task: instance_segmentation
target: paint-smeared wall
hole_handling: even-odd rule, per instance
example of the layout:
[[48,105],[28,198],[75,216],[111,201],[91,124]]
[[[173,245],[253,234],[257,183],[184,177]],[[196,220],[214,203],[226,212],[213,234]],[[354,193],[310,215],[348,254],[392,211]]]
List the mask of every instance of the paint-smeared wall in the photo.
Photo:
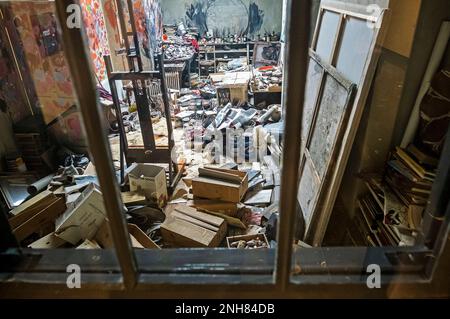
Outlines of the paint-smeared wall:
[[100,0],[80,0],[83,16],[83,20],[88,39],[91,58],[94,67],[94,71],[99,81],[104,81],[106,78],[106,68],[104,59],[104,55],[109,55],[109,46],[107,38],[107,34],[104,17],[102,6]]
[[[82,147],[86,145],[84,135],[81,129],[80,115],[78,111],[72,111],[77,102],[73,91],[70,73],[65,58],[57,31],[54,3],[48,2],[40,3],[28,1],[11,3],[8,7],[3,5],[2,9],[6,17],[5,22],[8,26],[8,31],[11,38],[12,48],[17,59],[23,75],[23,84],[27,91],[33,89],[34,95],[29,94],[30,104],[40,112],[33,114],[26,114],[37,116],[41,113],[50,132],[58,142],[72,148],[71,146]],[[10,113],[14,114],[19,111],[14,100],[5,99]]]
[[[52,3],[43,3],[20,2],[10,4],[14,23],[18,32],[25,57],[34,85],[39,101],[45,122],[49,123],[75,104],[75,100],[69,72],[58,36],[56,30],[56,18],[54,12],[54,7]],[[16,51],[20,51],[19,47]]]
[[281,33],[282,19],[282,0],[165,0],[161,2],[164,24],[175,24],[183,21],[187,26],[198,28],[201,35],[212,31],[216,37],[230,34],[247,35],[262,35],[266,32],[272,32]]
[[[27,99],[26,93],[24,92],[25,88],[18,73],[16,66],[17,65],[24,71],[28,70],[25,64],[18,64],[24,60],[20,60],[16,65],[11,47],[6,32],[0,32],[0,100],[7,105],[14,105],[14,111],[8,107],[5,113],[9,113],[11,120],[16,123],[24,119],[32,113],[31,108]],[[19,56],[15,56],[18,60],[22,57]]]
[[[153,52],[157,50],[157,43],[162,39],[162,17],[160,4],[160,0],[132,0],[132,4],[138,37],[140,50],[143,62],[144,69],[153,68]],[[127,70],[128,68],[124,58],[117,56],[114,52],[124,47],[122,36],[119,25],[118,14],[118,8],[115,0],[101,0],[103,7],[103,11],[105,14],[105,23],[110,51],[112,53],[111,58],[114,71]],[[124,21],[128,22],[129,18],[127,1],[121,0],[124,11],[119,14],[124,16]],[[128,31],[132,30],[127,22]]]

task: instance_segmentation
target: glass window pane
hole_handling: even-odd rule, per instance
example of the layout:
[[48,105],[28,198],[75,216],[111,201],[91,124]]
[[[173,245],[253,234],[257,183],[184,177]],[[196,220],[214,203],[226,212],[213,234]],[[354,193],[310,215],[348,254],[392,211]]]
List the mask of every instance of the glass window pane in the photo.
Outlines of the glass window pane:
[[314,110],[316,105],[316,101],[318,96],[318,91],[320,88],[321,82],[322,80],[323,68],[314,61],[315,60],[310,59],[309,63],[307,76],[308,80],[306,84],[305,98],[303,115],[302,136],[302,143],[304,147],[307,139],[311,124],[314,114]]
[[371,28],[372,24],[370,24],[364,20],[351,17],[348,17],[345,22],[343,34],[338,50],[336,67],[347,79],[359,85],[361,80],[368,56],[372,43],[374,28]]
[[340,15],[336,13],[328,11],[325,11],[323,15],[316,47],[316,51],[321,58],[330,63],[331,61],[331,56],[335,41],[336,36],[338,31],[338,27],[340,18]]
[[[53,2],[19,1],[0,5],[6,28],[0,32],[1,62],[7,66],[1,80],[2,112],[3,120],[9,112],[9,124],[1,127],[1,136],[8,135],[12,141],[1,155],[5,161],[0,170],[0,188],[9,224],[20,247],[35,249],[61,249],[68,260],[78,260],[83,273],[83,263],[92,263],[89,254],[84,254],[77,249],[94,250],[96,260],[110,260],[104,265],[99,265],[97,270],[110,269],[118,270],[104,198],[97,176],[91,153],[84,130],[84,125],[64,49]],[[93,51],[92,58],[100,42],[85,43]],[[94,70],[101,73],[102,68],[97,62]],[[109,127],[105,124],[103,134],[109,134]],[[61,265],[67,260],[61,260]]]
[[319,110],[317,118],[312,135],[311,145],[309,147],[311,158],[321,180],[323,179],[327,168],[330,162],[330,158],[338,135],[340,126],[343,120],[345,111],[347,106],[348,93],[344,87],[331,76],[327,75],[325,80],[324,89],[320,103]]

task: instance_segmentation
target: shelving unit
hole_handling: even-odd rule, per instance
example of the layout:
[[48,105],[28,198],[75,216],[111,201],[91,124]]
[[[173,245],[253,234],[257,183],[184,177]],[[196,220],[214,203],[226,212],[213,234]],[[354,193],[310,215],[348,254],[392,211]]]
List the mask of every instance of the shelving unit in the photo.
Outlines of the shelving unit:
[[[199,67],[198,70],[199,76],[202,76],[202,70],[207,75],[210,73],[217,73],[217,62],[228,62],[234,59],[238,58],[247,57],[247,63],[250,64],[253,50],[253,45],[249,42],[244,42],[242,43],[231,43],[211,44],[201,45],[198,57],[198,63]],[[202,61],[210,61],[213,63],[209,65],[205,63],[202,65]],[[230,48],[230,50],[226,50],[226,46]]]
[[[202,76],[202,71],[206,73],[217,73],[217,62],[228,62],[234,59],[239,58],[246,57],[247,61],[249,65],[253,63],[253,53],[255,44],[260,42],[255,42],[251,42],[233,43],[215,43],[203,45],[200,45],[200,49],[198,57],[198,66],[199,64],[198,72],[199,76]],[[208,66],[207,64],[201,65],[205,61],[210,61],[213,63]],[[279,43],[279,41],[272,41],[266,43]],[[226,46],[230,48],[229,50],[226,50]]]

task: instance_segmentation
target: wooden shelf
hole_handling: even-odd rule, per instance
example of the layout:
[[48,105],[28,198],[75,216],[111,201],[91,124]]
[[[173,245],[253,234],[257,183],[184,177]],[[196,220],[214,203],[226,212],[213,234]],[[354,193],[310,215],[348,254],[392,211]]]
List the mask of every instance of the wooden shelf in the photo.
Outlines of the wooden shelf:
[[218,50],[214,52],[217,54],[233,53],[247,53],[247,52],[246,48],[245,50]]

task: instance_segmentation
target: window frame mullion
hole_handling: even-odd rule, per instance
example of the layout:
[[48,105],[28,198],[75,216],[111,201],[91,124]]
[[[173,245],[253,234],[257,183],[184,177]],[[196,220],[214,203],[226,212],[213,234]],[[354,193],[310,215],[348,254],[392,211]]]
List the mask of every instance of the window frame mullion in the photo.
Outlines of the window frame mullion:
[[87,39],[83,24],[80,28],[69,28],[66,22],[74,12],[68,9],[70,5],[79,5],[79,0],[59,0],[54,2],[58,22],[61,29],[61,35],[65,54],[72,78],[74,89],[83,119],[83,123],[93,161],[96,165],[96,169],[103,197],[115,250],[121,269],[125,288],[131,289],[137,284],[138,276],[137,262],[131,244],[121,200],[119,185],[115,176],[110,146],[104,130],[104,119],[99,107],[97,92],[91,64],[86,48]]
[[283,152],[280,205],[280,217],[278,231],[276,261],[274,277],[276,287],[282,291],[287,291],[290,281],[292,258],[292,246],[295,228],[295,218],[297,203],[297,195],[301,147],[299,142],[302,126],[303,104],[305,94],[309,48],[311,9],[311,0],[298,1],[292,0],[287,0],[287,16],[285,28],[286,39],[285,50],[285,60],[290,62],[285,64],[283,84],[283,91],[286,115],[285,122],[284,145],[289,146],[284,148]]

